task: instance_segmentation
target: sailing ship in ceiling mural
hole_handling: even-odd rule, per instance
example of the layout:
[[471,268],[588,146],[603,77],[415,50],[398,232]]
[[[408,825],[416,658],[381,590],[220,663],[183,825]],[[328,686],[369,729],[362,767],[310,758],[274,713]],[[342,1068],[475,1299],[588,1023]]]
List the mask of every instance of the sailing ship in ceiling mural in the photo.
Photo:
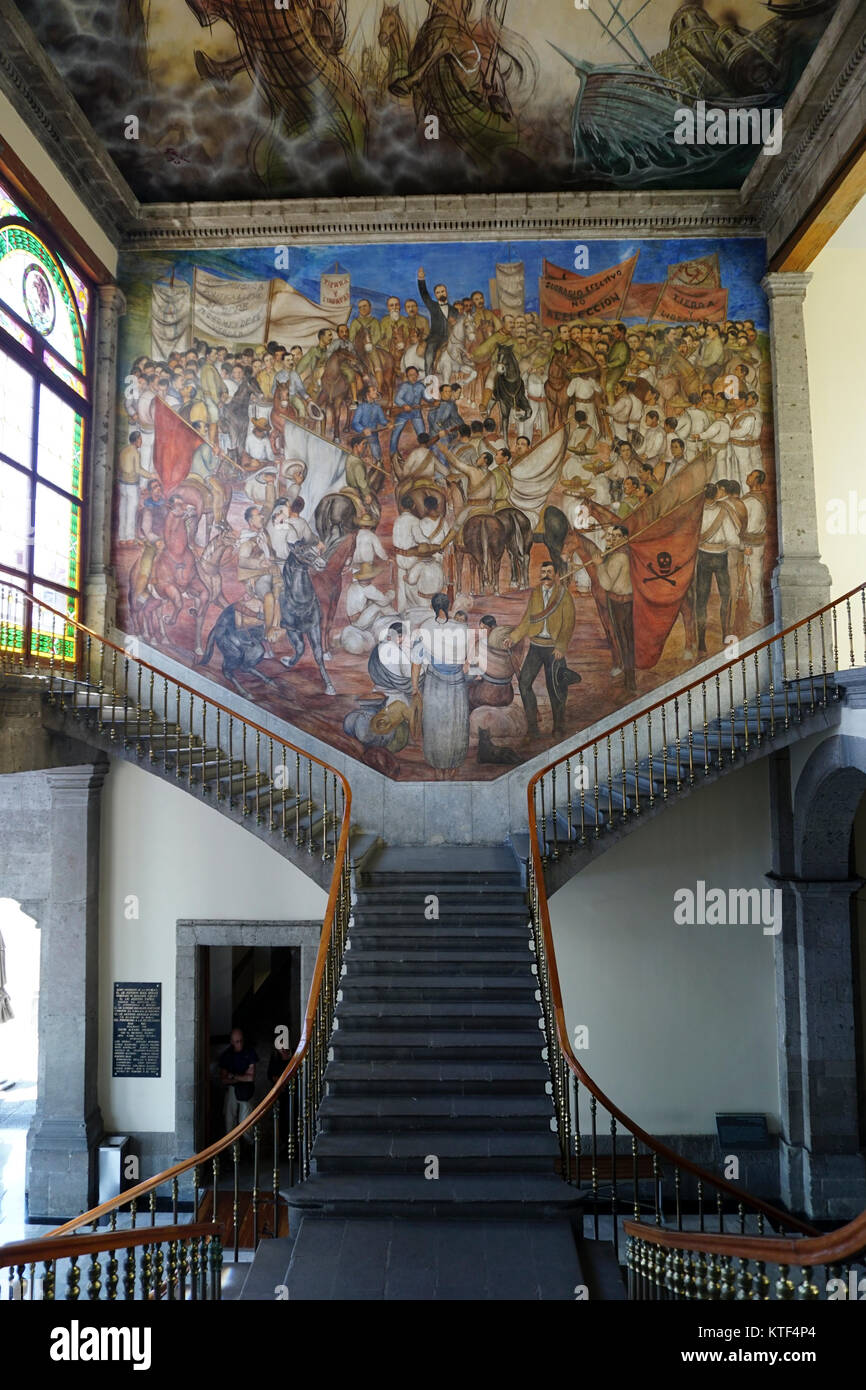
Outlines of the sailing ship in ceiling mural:
[[137,194],[147,200],[467,191],[738,186],[763,146],[747,124],[732,142],[679,141],[676,133],[683,111],[781,111],[830,19],[837,0],[683,0],[548,0],[380,0],[47,0],[37,8],[21,0],[19,6]]
[[124,256],[114,557],[121,631],[394,779],[491,779],[685,673],[696,661],[760,632],[771,613],[770,577],[775,558],[775,476],[762,241],[443,243],[273,248]]

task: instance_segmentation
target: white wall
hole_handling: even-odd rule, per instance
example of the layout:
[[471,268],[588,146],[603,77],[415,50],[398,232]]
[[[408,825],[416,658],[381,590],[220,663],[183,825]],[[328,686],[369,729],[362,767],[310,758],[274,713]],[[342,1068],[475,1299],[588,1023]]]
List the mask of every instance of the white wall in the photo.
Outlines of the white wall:
[[551,918],[570,1036],[580,1023],[589,1026],[589,1046],[578,1058],[595,1081],[634,1121],[656,1134],[713,1134],[715,1111],[762,1112],[777,1129],[779,1112],[773,955],[773,939],[758,926],[681,926],[674,923],[674,891],[704,880],[709,887],[767,888],[763,875],[771,868],[769,844],[769,800],[766,763],[758,762],[696,792],[635,831],[574,878],[550,900]]
[[[324,891],[257,838],[187,792],[134,765],[114,759],[103,793],[100,883],[100,1061],[99,1096],[106,1132],[150,1131],[165,1132],[174,1129],[175,1048],[174,1044],[176,923],[178,919],[243,920],[322,920],[328,898]],[[162,1075],[160,1079],[111,1078],[113,981],[162,982]],[[128,898],[138,899],[138,918],[126,919]]]
[[[18,157],[41,185],[47,194],[112,274],[116,272],[118,254],[115,246],[82,202],[65,176],[53,162],[4,94],[0,93],[0,128],[4,142]],[[78,175],[72,170],[73,181],[78,181]]]
[[[806,293],[805,312],[820,549],[833,578],[833,596],[846,593],[866,579],[866,483],[864,479],[864,433],[861,408],[866,390],[866,207],[862,204],[829,242],[810,267],[813,278]],[[842,500],[846,514],[850,511],[849,494],[855,493],[855,524],[839,534],[833,502]],[[857,509],[862,502],[862,530],[856,528]]]

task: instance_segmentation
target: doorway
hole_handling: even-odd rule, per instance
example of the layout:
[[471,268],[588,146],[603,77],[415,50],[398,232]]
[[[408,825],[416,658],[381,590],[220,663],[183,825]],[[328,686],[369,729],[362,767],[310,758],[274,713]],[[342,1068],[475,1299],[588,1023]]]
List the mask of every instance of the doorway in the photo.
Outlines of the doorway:
[[25,1238],[26,1145],[28,1132],[36,1107],[38,1065],[38,1012],[40,965],[40,934],[35,920],[27,915],[15,900],[0,897],[0,984],[4,977],[11,1016],[0,1022],[0,1244]]
[[229,1045],[232,1029],[242,1029],[245,1047],[254,1049],[258,1057],[253,1105],[260,1101],[273,1084],[268,1075],[277,1029],[287,1029],[289,1051],[296,1047],[300,1034],[300,947],[231,944],[199,946],[198,974],[202,989],[200,1056],[205,1064],[198,1074],[209,1081],[199,1087],[196,1121],[196,1149],[200,1149],[220,1138],[225,1131],[223,1112],[225,1089],[220,1080],[219,1058]]

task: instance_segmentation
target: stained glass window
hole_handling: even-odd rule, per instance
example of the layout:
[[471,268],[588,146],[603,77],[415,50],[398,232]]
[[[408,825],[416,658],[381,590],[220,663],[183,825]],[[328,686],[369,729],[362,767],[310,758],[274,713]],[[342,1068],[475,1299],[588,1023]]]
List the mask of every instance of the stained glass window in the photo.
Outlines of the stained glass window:
[[[87,336],[92,291],[70,263],[55,254],[0,184],[0,580],[26,590],[72,620],[78,617],[81,579],[85,448],[89,421]],[[75,652],[75,628],[36,610],[33,619],[26,604],[26,625],[14,638],[17,648],[69,660]],[[0,640],[6,646],[13,639],[8,632]]]

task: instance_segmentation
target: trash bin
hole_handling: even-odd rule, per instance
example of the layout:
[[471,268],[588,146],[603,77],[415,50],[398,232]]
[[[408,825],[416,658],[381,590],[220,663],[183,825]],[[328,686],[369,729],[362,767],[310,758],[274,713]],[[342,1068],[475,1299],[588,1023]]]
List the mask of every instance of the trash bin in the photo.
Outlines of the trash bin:
[[98,1202],[101,1204],[119,1195],[128,1185],[124,1177],[124,1164],[130,1148],[130,1136],[107,1136],[100,1145],[98,1157]]

